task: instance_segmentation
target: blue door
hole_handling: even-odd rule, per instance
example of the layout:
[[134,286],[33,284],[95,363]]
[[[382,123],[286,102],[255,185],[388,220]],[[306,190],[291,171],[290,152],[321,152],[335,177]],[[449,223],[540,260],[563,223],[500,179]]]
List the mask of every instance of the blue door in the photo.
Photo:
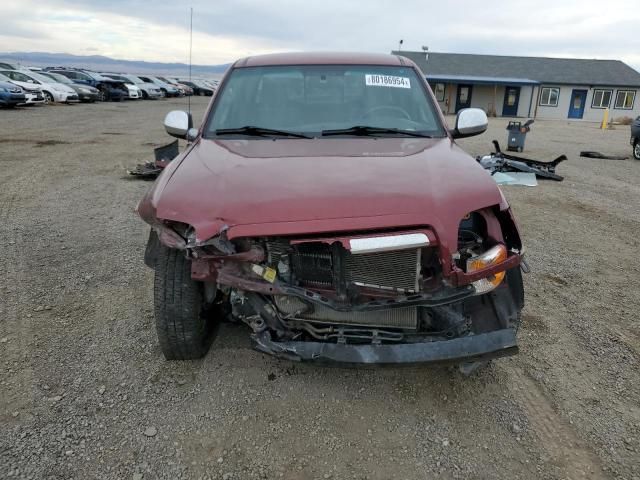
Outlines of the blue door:
[[520,87],[505,86],[505,90],[504,103],[503,102],[502,116],[509,117],[516,117],[519,103]]
[[568,114],[568,118],[572,118],[579,119],[583,118],[587,94],[587,90],[573,90],[572,92]]

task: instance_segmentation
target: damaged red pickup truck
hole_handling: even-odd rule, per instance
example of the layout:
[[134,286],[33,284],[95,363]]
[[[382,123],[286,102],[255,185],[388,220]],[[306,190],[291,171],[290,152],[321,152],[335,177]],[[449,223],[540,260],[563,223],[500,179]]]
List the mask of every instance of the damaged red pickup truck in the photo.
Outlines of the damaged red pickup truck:
[[190,141],[185,151],[169,164],[137,207],[139,214],[152,228],[145,256],[146,264],[155,269],[155,316],[160,345],[167,359],[193,359],[205,355],[223,318],[247,324],[257,350],[292,360],[364,364],[452,362],[468,365],[517,352],[516,334],[524,301],[521,271],[522,244],[511,210],[494,181],[477,162],[458,147],[453,139],[482,133],[488,125],[483,111],[469,108],[458,113],[455,128],[449,130],[423,74],[411,60],[393,55],[298,53],[250,57],[237,61],[225,75],[198,131],[187,112],[170,112],[164,121],[168,133]]

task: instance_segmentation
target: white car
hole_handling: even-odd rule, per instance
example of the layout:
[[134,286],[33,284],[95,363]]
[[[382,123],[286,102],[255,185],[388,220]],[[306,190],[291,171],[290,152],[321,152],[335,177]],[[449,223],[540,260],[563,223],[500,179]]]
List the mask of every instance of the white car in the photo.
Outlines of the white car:
[[123,76],[109,73],[100,73],[101,76],[115,80],[123,82],[128,92],[128,99],[138,99],[143,98],[143,96],[141,88],[133,83],[133,81]]
[[[41,104],[45,102],[41,87],[35,85],[31,85],[28,87],[21,87],[25,96],[26,100],[24,104],[28,105],[35,104]],[[12,83],[17,86],[17,83],[12,80],[8,77],[0,73],[0,81],[5,82]]]
[[11,82],[27,89],[33,89],[34,86],[40,87],[46,103],[57,102],[68,103],[80,101],[76,91],[70,87],[64,84],[56,82],[52,79],[31,71],[4,70],[0,70],[0,74],[9,78]]

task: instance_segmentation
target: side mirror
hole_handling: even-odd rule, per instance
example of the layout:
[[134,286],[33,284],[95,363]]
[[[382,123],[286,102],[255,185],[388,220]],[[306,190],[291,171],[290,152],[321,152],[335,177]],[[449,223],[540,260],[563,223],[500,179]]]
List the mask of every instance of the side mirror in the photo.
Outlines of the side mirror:
[[189,130],[193,127],[193,121],[190,113],[183,111],[176,110],[168,113],[164,120],[165,129],[168,134],[175,137],[185,139]]
[[485,112],[481,109],[477,108],[467,108],[459,111],[457,114],[455,128],[450,132],[454,139],[468,137],[478,135],[486,131],[488,124],[488,119]]

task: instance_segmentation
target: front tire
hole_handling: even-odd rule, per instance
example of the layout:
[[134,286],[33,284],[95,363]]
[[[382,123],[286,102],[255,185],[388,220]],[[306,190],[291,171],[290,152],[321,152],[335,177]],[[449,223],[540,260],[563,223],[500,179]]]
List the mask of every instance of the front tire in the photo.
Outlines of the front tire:
[[207,352],[215,335],[215,322],[212,316],[212,308],[205,303],[204,288],[202,283],[194,281],[191,277],[191,263],[185,256],[184,252],[160,246],[155,263],[154,300],[156,327],[158,338],[162,352],[167,360],[185,360],[202,358]]
[[43,93],[44,99],[45,100],[44,103],[46,104],[50,104],[54,103],[54,99],[53,95],[49,92],[48,91],[44,91]]
[[633,155],[636,160],[640,160],[640,140],[636,140],[635,144],[634,142]]

